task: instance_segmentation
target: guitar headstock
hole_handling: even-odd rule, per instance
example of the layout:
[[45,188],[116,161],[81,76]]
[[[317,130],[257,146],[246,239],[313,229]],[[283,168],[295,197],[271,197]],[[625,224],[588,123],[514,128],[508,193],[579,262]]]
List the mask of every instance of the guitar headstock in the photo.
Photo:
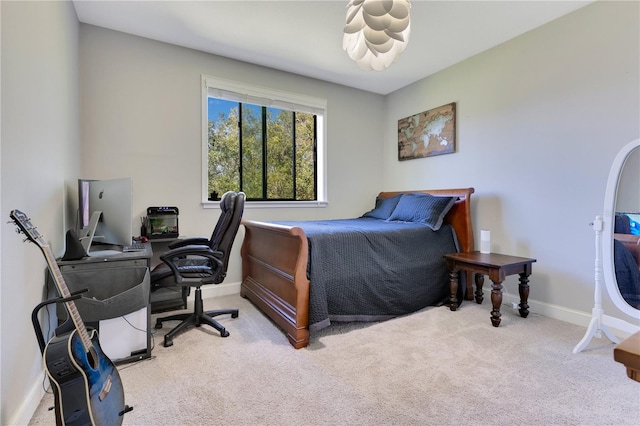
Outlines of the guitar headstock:
[[41,248],[47,246],[47,245],[43,237],[32,223],[26,214],[17,209],[10,212],[10,217],[18,227],[18,231],[24,234],[27,238],[27,239],[41,247]]

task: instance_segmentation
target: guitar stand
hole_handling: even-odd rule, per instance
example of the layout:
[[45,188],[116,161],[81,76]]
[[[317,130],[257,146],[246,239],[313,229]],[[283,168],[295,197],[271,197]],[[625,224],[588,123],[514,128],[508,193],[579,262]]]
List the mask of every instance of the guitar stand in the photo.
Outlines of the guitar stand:
[[31,318],[34,329],[40,350],[43,355],[46,345],[45,341],[40,324],[38,318],[39,311],[44,307],[54,303],[59,304],[68,302],[74,300],[80,299],[82,293],[88,292],[88,289],[84,289],[74,292],[68,297],[65,298],[59,297],[47,300],[40,303],[36,306],[32,312]]
[[[73,293],[70,296],[65,298],[59,297],[47,300],[40,303],[36,306],[32,312],[31,318],[35,333],[42,356],[43,356],[46,345],[38,317],[40,310],[44,307],[54,303],[59,304],[64,303],[81,298],[82,293],[87,292],[89,289],[84,289]],[[60,409],[54,410],[56,419],[56,426],[61,426],[63,423],[60,414]],[[51,382],[51,388],[54,395],[54,403],[57,404],[59,400],[56,387]]]
[[[42,355],[46,347],[44,336],[38,318],[38,314],[42,308],[51,304],[60,304],[79,299],[81,298],[82,294],[88,291],[87,288],[74,292],[68,297],[58,297],[41,302],[33,309],[31,318],[35,334]],[[60,416],[61,410],[55,408],[56,426],[61,426],[64,425]],[[54,396],[54,401],[57,405],[59,400],[56,387],[51,382],[51,386]],[[134,408],[126,404],[124,408],[119,414],[119,416],[123,416],[128,412],[132,411]]]

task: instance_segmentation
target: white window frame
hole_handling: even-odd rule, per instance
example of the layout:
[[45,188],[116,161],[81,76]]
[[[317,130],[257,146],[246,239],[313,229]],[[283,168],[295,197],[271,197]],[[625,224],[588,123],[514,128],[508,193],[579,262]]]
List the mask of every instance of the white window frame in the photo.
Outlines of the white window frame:
[[202,75],[202,180],[201,203],[204,208],[218,208],[219,201],[208,201],[208,99],[210,95],[220,98],[242,102],[315,114],[317,116],[316,169],[317,200],[311,201],[246,201],[245,208],[284,207],[324,207],[328,204],[327,199],[326,147],[327,121],[327,100],[323,99],[255,86],[238,82]]

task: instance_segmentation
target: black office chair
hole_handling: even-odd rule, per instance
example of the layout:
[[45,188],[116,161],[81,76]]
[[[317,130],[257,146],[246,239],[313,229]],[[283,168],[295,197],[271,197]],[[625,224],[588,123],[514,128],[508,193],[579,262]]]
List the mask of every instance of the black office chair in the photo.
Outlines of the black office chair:
[[161,329],[163,322],[176,320],[182,321],[164,336],[164,347],[172,346],[174,336],[183,330],[191,326],[198,327],[202,324],[207,324],[219,331],[222,337],[227,337],[230,333],[212,317],[229,313],[235,319],[238,315],[238,309],[231,309],[204,311],[201,290],[201,285],[218,284],[225,279],[231,249],[243,215],[245,196],[244,192],[229,192],[223,195],[220,202],[221,214],[210,240],[203,238],[196,238],[181,240],[171,249],[160,257],[163,263],[154,268],[151,274],[151,286],[195,287],[194,313],[178,314],[156,319],[155,329]]

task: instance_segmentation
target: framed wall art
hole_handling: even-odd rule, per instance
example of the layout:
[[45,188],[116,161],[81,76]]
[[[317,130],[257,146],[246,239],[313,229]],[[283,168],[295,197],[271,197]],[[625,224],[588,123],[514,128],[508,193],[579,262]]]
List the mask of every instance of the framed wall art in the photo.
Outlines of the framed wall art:
[[456,148],[456,103],[451,103],[408,117],[398,120],[398,160],[401,161],[432,156],[454,153]]

